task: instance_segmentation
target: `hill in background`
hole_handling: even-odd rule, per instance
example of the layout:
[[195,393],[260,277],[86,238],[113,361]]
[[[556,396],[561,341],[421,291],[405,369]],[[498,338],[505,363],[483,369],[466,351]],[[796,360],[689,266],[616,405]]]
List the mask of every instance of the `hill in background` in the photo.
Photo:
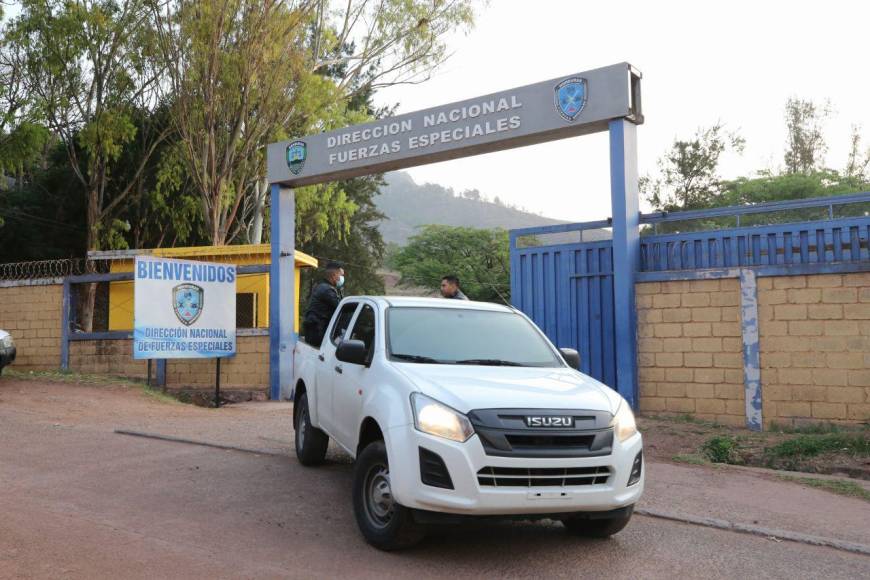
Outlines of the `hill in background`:
[[381,194],[375,198],[378,209],[388,217],[378,225],[385,242],[405,245],[409,237],[415,234],[418,226],[432,224],[486,228],[501,228],[508,229],[564,223],[505,205],[496,198],[492,201],[486,200],[475,190],[466,191],[457,195],[453,190],[436,184],[418,184],[405,172],[393,172],[385,175],[387,184],[381,188]]

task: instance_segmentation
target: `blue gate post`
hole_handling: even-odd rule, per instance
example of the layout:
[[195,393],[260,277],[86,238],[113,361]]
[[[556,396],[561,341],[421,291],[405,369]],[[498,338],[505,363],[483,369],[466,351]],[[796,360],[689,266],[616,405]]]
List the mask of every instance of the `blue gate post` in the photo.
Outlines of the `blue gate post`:
[[625,119],[613,119],[609,123],[613,251],[614,293],[617,390],[635,410],[638,406],[636,319],[634,279],[639,266],[640,245],[639,232],[639,199],[636,136],[636,125]]
[[283,400],[290,399],[292,395],[292,368],[296,336],[294,331],[295,301],[295,195],[292,189],[273,184],[271,188],[271,254],[269,300],[270,350],[270,400]]

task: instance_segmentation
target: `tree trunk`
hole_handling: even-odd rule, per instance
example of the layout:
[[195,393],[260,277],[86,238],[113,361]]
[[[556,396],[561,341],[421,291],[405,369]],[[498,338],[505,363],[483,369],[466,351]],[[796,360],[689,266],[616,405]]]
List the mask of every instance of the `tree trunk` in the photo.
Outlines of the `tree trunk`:
[[[87,252],[99,249],[99,242],[98,231],[100,216],[97,187],[91,186],[88,197],[87,224],[88,229],[87,236]],[[96,291],[96,283],[84,284],[84,290],[80,306],[80,323],[84,332],[92,332]],[[86,256],[85,267],[86,273],[95,273],[95,266]]]
[[256,198],[252,225],[250,239],[250,243],[255,244],[262,244],[264,219],[266,200],[269,189],[268,180],[264,180],[258,181],[255,187],[255,192]]

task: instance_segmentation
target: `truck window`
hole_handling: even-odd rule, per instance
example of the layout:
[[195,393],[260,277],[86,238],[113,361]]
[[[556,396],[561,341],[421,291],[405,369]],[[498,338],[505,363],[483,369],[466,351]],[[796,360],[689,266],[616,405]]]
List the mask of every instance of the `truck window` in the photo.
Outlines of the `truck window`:
[[358,303],[348,303],[341,308],[337,317],[336,322],[332,330],[331,337],[332,342],[336,345],[340,342],[344,335],[356,310]]
[[367,353],[367,360],[370,360],[374,345],[375,329],[375,311],[370,305],[364,304],[355,323],[350,336],[350,340],[360,340],[366,345]]

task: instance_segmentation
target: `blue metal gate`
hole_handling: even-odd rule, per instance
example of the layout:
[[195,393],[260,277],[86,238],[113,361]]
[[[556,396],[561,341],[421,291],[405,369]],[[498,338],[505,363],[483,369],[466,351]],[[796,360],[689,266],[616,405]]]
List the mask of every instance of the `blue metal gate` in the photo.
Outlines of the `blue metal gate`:
[[[511,283],[513,304],[531,318],[558,347],[569,347],[578,350],[581,356],[581,371],[616,389],[616,373],[612,247],[611,240],[546,246],[517,247],[517,240],[521,236],[537,233],[534,229],[511,232]],[[545,227],[543,233],[552,233],[551,229]]]
[[[829,219],[641,236],[639,273],[660,273],[659,280],[686,270],[708,270],[718,268],[749,268],[780,267],[799,274],[802,267],[830,266],[834,272],[842,263],[868,261],[870,253],[870,193],[856,194],[685,212],[647,214],[640,217],[641,223],[653,228],[660,224],[736,216],[739,224],[740,215],[824,208]],[[581,353],[581,371],[617,389],[613,262],[612,242],[607,240],[540,245],[548,236],[581,237],[612,227],[609,220],[519,229],[510,231],[511,285],[513,304],[529,316],[557,346],[574,348]],[[850,211],[853,216],[834,219],[835,207],[853,205]]]

